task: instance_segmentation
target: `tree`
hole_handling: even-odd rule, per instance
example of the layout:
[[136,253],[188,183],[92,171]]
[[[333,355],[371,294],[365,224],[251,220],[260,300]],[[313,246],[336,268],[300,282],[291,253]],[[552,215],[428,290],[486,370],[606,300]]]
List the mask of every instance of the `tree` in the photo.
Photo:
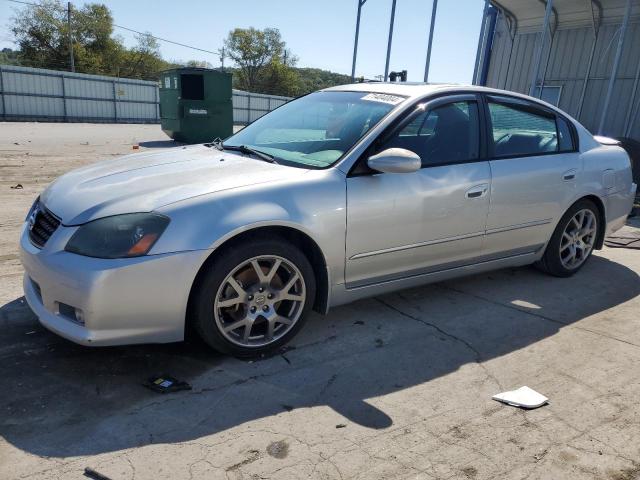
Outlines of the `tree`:
[[9,65],[19,65],[19,58],[18,60],[19,52],[15,51],[9,48],[3,48],[0,52],[0,64]]
[[[168,63],[161,59],[158,42],[149,34],[138,35],[136,47],[129,49],[125,47],[121,38],[113,35],[113,20],[110,10],[104,4],[92,3],[77,9],[72,9],[71,24],[74,56],[76,71],[86,73],[125,76],[133,78],[156,78],[159,71],[169,67]],[[66,69],[70,67],[67,13],[66,6],[59,0],[44,0],[39,4],[26,7],[16,13],[11,30],[19,47],[19,61],[28,66],[59,69]]]
[[[45,0],[42,4],[30,6],[18,12],[14,18],[11,29],[20,48],[20,58],[29,65],[62,68],[69,65],[69,50],[67,14],[66,9],[59,0]],[[105,69],[104,54],[118,50],[120,46],[111,36],[113,29],[113,20],[110,12],[106,6],[98,4],[88,4],[77,10],[73,10],[72,23],[74,57],[77,69],[81,71],[86,70],[101,72]]]
[[168,64],[161,57],[159,50],[159,43],[150,33],[146,33],[136,36],[137,46],[125,52],[119,65],[120,69],[120,76],[131,78],[153,78],[161,70],[168,68]]
[[261,93],[286,96],[296,96],[300,94],[299,83],[299,77],[295,69],[285,64],[278,59],[274,59],[270,63],[266,65],[253,91]]
[[224,43],[226,55],[233,60],[237,67],[236,85],[243,90],[255,91],[263,80],[262,77],[270,64],[282,63],[282,57],[285,50],[285,43],[282,39],[278,29],[270,28],[259,30],[252,27],[248,29],[237,28],[231,31]]

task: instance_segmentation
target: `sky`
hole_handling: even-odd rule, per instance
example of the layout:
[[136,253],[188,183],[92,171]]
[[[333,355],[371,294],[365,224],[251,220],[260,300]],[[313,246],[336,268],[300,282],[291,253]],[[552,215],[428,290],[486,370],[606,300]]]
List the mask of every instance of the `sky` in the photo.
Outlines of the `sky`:
[[[217,51],[230,30],[237,27],[278,28],[289,49],[299,58],[298,66],[320,68],[350,75],[358,0],[156,0],[102,0],[111,10],[116,24],[208,50]],[[439,0],[434,35],[429,82],[471,83],[484,1],[480,0]],[[390,66],[390,71],[407,69],[409,81],[423,81],[432,0],[397,0]],[[356,76],[371,78],[384,73],[392,0],[367,0],[362,9]],[[160,42],[162,56],[168,60],[205,60],[215,66],[220,64],[217,56],[166,43]],[[15,48],[9,28],[10,20],[16,10],[24,7],[4,0],[0,0],[0,48]],[[115,28],[115,33],[123,38],[127,45],[135,44],[134,34]],[[89,2],[73,0],[71,5],[78,6]]]

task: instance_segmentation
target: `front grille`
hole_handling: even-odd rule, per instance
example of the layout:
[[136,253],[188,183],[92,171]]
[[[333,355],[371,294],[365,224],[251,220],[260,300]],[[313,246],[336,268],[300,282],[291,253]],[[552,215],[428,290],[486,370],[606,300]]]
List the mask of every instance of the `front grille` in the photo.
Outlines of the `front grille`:
[[40,202],[29,219],[29,237],[31,241],[36,247],[41,248],[45,245],[48,240],[60,225],[60,220],[43,205]]

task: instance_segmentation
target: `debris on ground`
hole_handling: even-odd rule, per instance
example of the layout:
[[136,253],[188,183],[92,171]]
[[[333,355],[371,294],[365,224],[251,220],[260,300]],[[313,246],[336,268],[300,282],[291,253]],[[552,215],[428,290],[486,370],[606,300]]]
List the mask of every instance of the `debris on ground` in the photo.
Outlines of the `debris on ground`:
[[337,429],[346,428],[346,424],[338,424],[334,427]]
[[9,187],[12,189],[22,189],[24,188],[22,184],[18,184],[14,186]]
[[163,375],[159,376],[155,376],[148,379],[143,385],[152,390],[159,393],[170,393],[183,390],[190,390],[192,389],[191,385],[186,382],[178,380],[168,375]]
[[533,456],[533,457],[535,460],[537,462],[541,460],[547,455],[548,451],[547,449],[546,449],[541,452],[534,455]]
[[532,389],[526,386],[523,386],[516,390],[504,392],[494,395],[492,399],[509,405],[522,408],[533,409],[544,405],[548,402],[548,398]]
[[111,480],[110,478],[100,473],[89,467],[86,467],[84,471],[84,476],[90,478],[94,480]]
[[640,229],[623,228],[614,235],[606,237],[604,242],[607,247],[612,248],[640,249]]

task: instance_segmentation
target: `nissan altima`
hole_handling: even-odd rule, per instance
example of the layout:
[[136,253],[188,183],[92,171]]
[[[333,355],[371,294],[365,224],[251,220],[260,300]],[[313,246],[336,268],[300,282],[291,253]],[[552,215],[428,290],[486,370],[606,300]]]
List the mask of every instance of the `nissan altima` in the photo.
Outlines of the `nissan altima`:
[[296,99],[259,119],[226,140],[156,152],[139,153],[73,170],[57,179],[43,191],[28,213],[21,237],[21,258],[25,269],[24,292],[30,306],[45,327],[79,344],[99,346],[183,340],[186,328],[191,327],[213,348],[237,356],[251,356],[281,347],[300,330],[311,309],[326,314],[330,307],[381,293],[493,269],[534,264],[553,276],[568,277],[582,268],[607,234],[623,227],[636,193],[628,156],[613,140],[595,137],[564,112],[534,98],[495,89],[447,85],[364,83],[330,88]]

